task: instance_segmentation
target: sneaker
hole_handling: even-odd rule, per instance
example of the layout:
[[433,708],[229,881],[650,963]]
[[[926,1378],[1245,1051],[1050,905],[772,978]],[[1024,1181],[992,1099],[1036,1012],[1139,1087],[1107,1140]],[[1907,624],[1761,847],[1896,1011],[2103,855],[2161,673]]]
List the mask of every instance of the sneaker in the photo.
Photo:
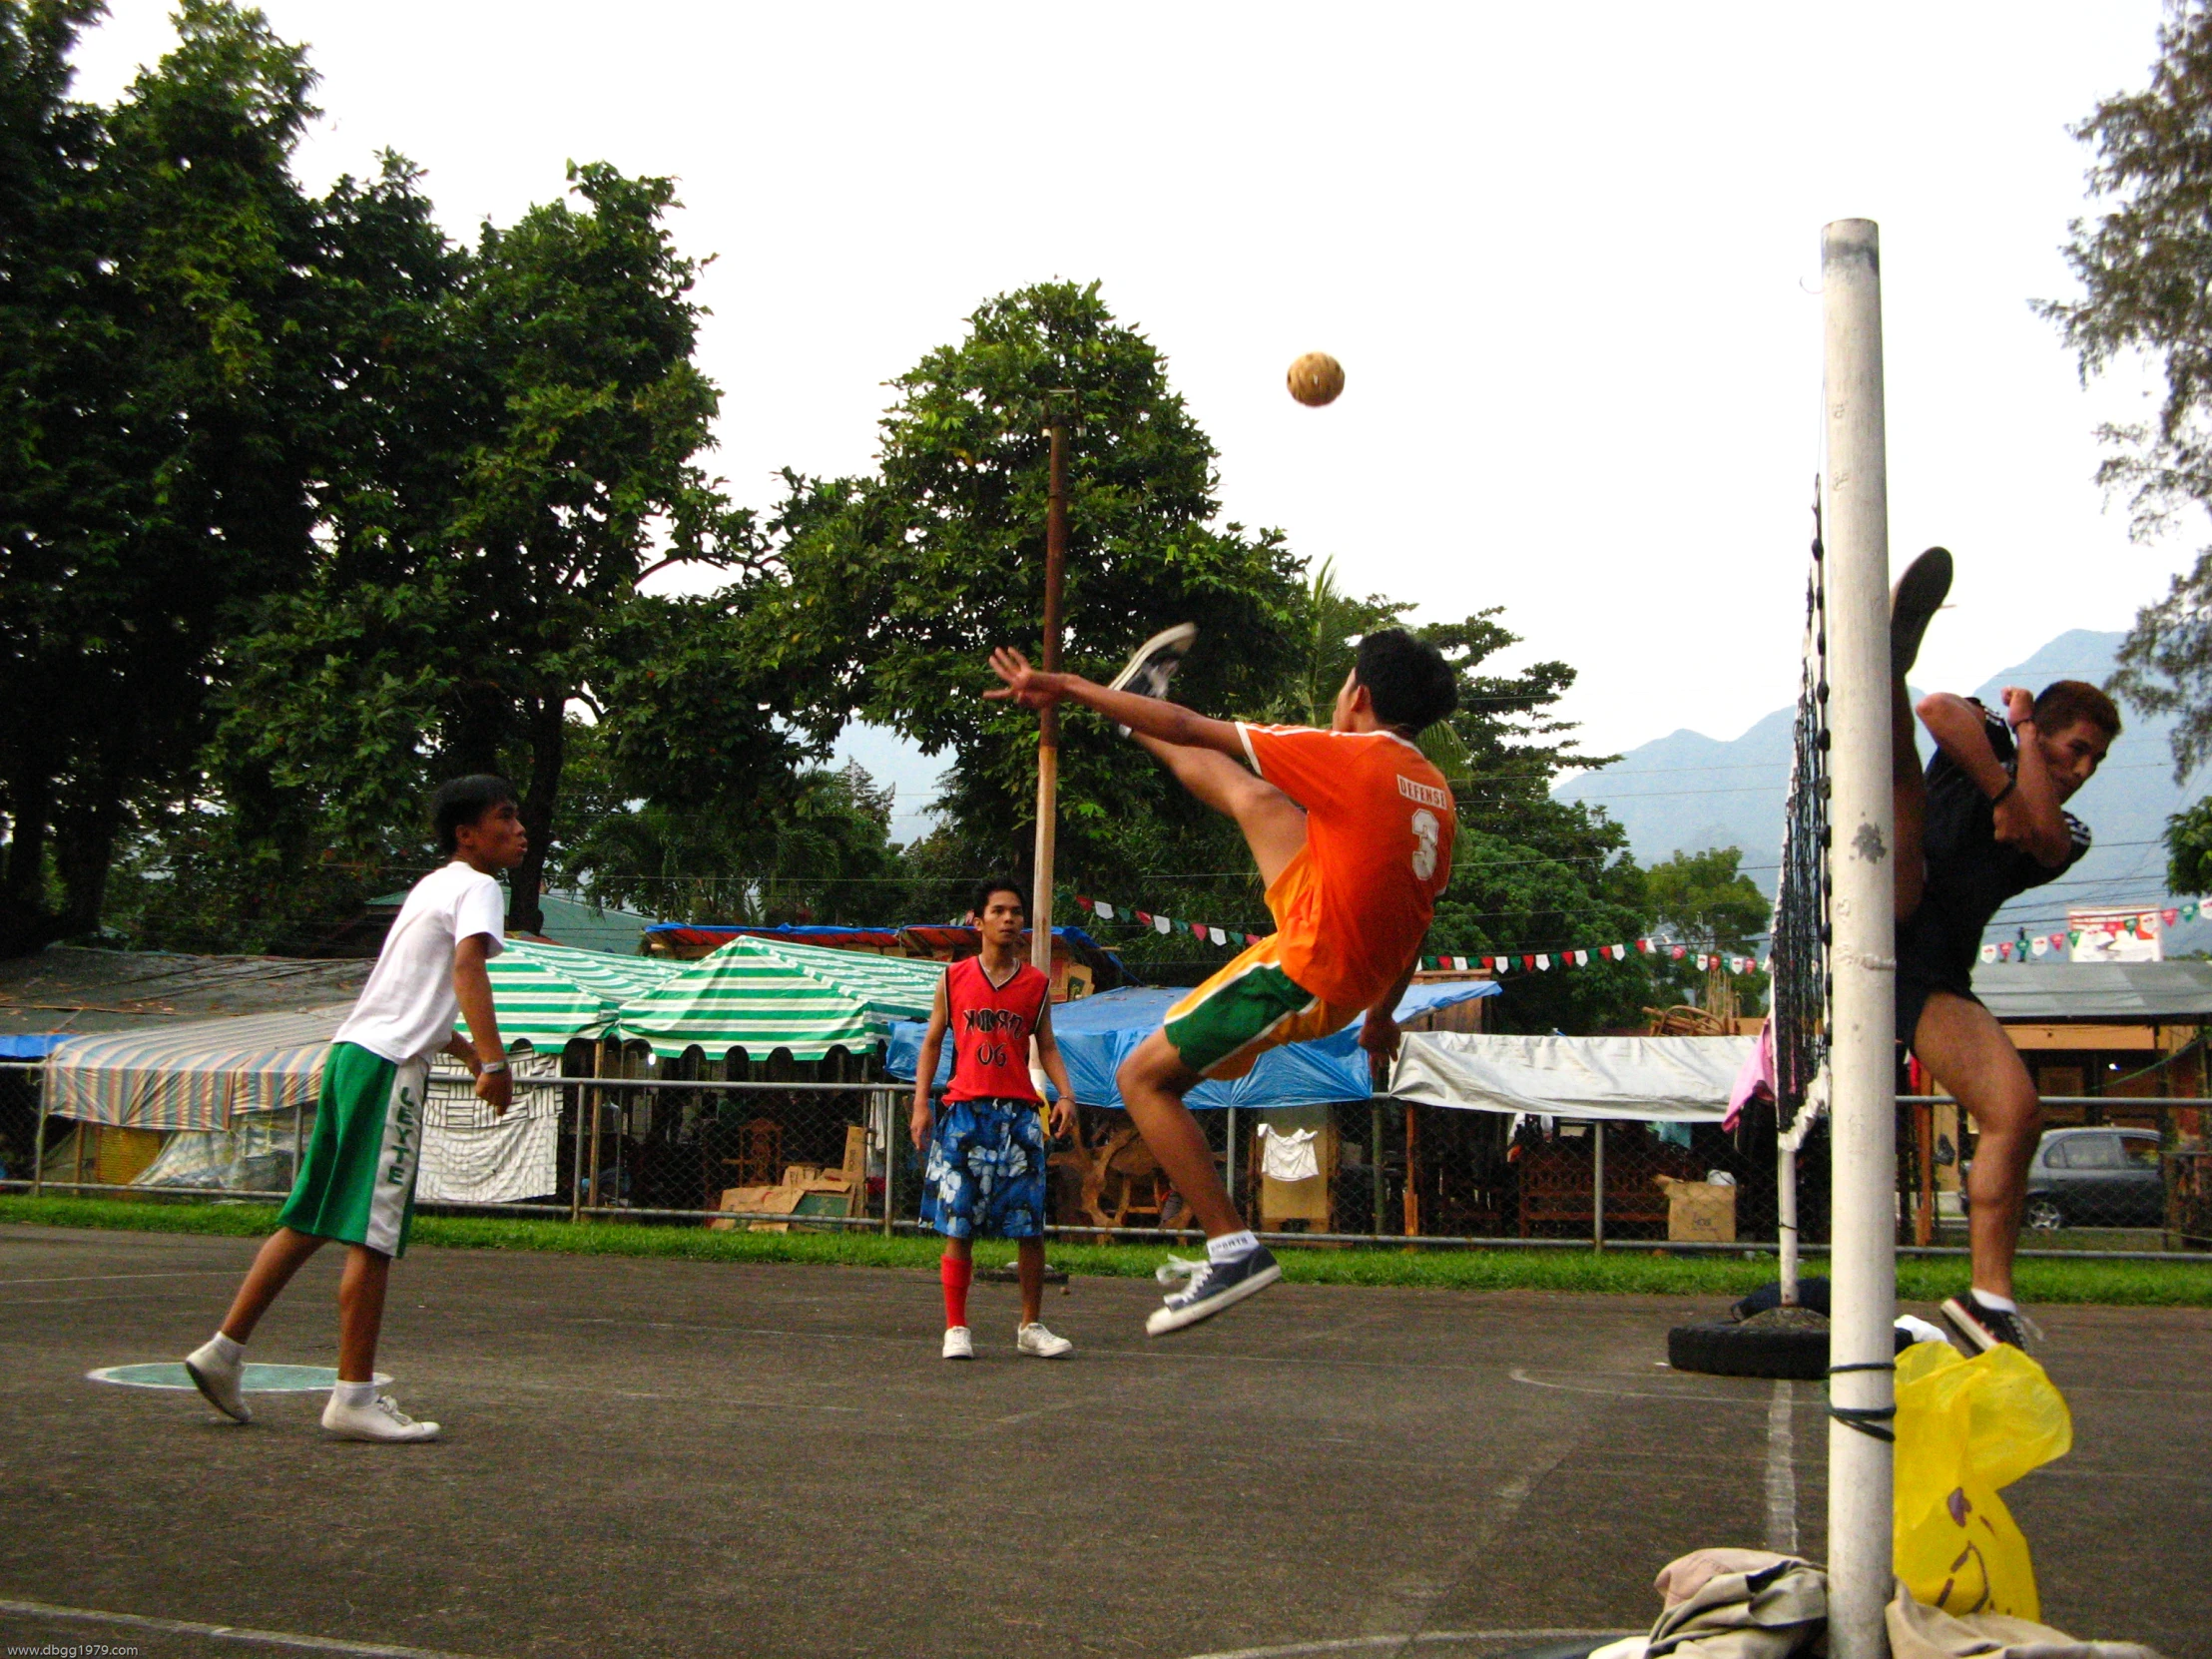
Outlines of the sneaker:
[[333,1393],[321,1416],[321,1426],[333,1437],[350,1440],[388,1442],[421,1442],[437,1439],[441,1426],[435,1421],[418,1421],[408,1416],[389,1395],[380,1395],[366,1405],[344,1405]]
[[243,1398],[243,1376],[245,1365],[243,1359],[226,1359],[211,1341],[186,1358],[184,1365],[190,1379],[205,1398],[218,1409],[237,1422],[246,1423],[252,1421],[252,1411]]
[[1940,1314],[1972,1354],[1986,1353],[2001,1345],[2007,1345],[2026,1351],[2030,1336],[2041,1336],[2031,1323],[2019,1314],[1989,1307],[1970,1291],[1966,1295],[1948,1298],[1940,1306]]
[[1267,1248],[1258,1247],[1232,1262],[1188,1261],[1173,1257],[1155,1273],[1161,1284],[1187,1280],[1183,1289],[1169,1294],[1160,1308],[1147,1317],[1147,1335],[1163,1335],[1202,1321],[1274,1284],[1281,1278],[1281,1269]]
[[948,1361],[972,1361],[974,1355],[970,1329],[964,1326],[946,1328],[942,1343],[942,1358]]
[[1065,1357],[1073,1352],[1075,1345],[1069,1340],[1053,1334],[1039,1322],[1020,1325],[1017,1335],[1017,1353],[1024,1356],[1054,1359]]
[[1913,668],[1927,627],[1947,596],[1952,578],[1952,556],[1942,547],[1932,547],[1915,559],[1902,574],[1893,591],[1891,619],[1891,671],[1893,678],[1903,680]]
[[[1197,630],[1194,624],[1184,623],[1170,628],[1152,637],[1139,648],[1108,688],[1153,698],[1163,698],[1170,681],[1195,641]],[[1131,730],[1125,726],[1116,726],[1120,735],[1126,737]]]

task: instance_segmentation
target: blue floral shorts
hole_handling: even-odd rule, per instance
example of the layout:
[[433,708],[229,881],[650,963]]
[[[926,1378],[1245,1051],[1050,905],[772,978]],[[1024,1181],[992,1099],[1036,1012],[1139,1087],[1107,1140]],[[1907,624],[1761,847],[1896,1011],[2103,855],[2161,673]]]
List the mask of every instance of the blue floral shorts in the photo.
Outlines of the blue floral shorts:
[[1015,1239],[1042,1237],[1045,1211],[1047,1152],[1039,1107],[1032,1101],[1008,1099],[971,1099],[939,1102],[925,1168],[920,1216],[941,1235],[952,1238],[994,1237]]

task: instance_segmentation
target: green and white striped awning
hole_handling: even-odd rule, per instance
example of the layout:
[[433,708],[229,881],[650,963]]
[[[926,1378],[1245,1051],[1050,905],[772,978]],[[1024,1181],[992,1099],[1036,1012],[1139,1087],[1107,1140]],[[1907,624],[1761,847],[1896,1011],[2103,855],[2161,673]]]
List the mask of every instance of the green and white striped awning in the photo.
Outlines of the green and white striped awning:
[[487,964],[502,1036],[508,1043],[527,1042],[535,1049],[557,1053],[570,1039],[602,1035],[613,1025],[624,1002],[653,989],[681,965],[660,959],[619,957],[606,953],[511,938]]
[[835,949],[753,936],[751,943],[858,998],[880,1019],[927,1019],[946,964],[926,959],[890,956],[864,951]]
[[708,956],[687,965],[655,987],[625,1001],[618,1014],[621,1034],[646,1041],[659,1059],[678,1058],[694,1046],[714,1060],[739,1047],[760,1058],[784,1048],[797,1060],[819,1060],[834,1047],[856,1052],[875,1046],[884,1033],[883,1016],[871,1011],[865,996],[794,963],[784,954],[790,946],[769,947],[754,938],[740,937]]
[[152,1130],[220,1130],[240,1114],[280,1111],[314,1103],[327,1046],[351,1008],[340,1006],[309,1011],[184,1023],[155,1030],[67,1039],[51,1052],[43,1070],[48,1112],[82,1122]]

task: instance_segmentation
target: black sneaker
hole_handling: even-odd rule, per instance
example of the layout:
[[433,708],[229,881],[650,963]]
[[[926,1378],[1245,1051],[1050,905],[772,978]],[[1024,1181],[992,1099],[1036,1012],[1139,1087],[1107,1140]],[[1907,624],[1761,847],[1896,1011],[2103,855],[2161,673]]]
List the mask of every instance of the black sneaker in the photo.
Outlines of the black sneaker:
[[1899,579],[1893,591],[1891,622],[1891,670],[1893,678],[1903,680],[1914,665],[1928,625],[1946,599],[1952,578],[1952,557],[1943,547],[1931,547],[1913,561]]
[[1230,1262],[1189,1261],[1171,1256],[1168,1264],[1155,1271],[1162,1284],[1187,1279],[1184,1288],[1165,1297],[1163,1306],[1148,1317],[1146,1329],[1149,1336],[1166,1334],[1205,1320],[1279,1281],[1282,1269],[1267,1249],[1256,1246],[1251,1252]]
[[[1152,637],[1139,648],[1108,688],[1153,698],[1163,698],[1170,681],[1195,642],[1197,630],[1194,624],[1184,623],[1170,628]],[[1130,729],[1126,726],[1116,726],[1121,736],[1129,736]]]
[[2016,1313],[1989,1307],[1970,1291],[1964,1295],[1948,1298],[1939,1307],[1945,1321],[1974,1354],[1985,1353],[2002,1344],[2026,1351],[2032,1324]]

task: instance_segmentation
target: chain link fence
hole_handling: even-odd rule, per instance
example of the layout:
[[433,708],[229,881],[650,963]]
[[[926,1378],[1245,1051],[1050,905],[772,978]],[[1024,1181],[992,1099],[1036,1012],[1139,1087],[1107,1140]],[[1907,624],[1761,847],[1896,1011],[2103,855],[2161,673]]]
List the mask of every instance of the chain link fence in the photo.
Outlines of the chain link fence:
[[[560,1055],[517,1056],[515,1105],[501,1117],[476,1100],[465,1071],[440,1063],[429,1085],[417,1206],[423,1210],[771,1231],[917,1231],[922,1163],[907,1134],[912,1085],[877,1075],[872,1056],[835,1053],[820,1063],[650,1061],[640,1052],[583,1043]],[[1209,1111],[1198,1115],[1239,1209],[1263,1236],[1288,1245],[1402,1244],[1766,1252],[1776,1248],[1778,1200],[1773,1111],[1753,1104],[1733,1132],[1711,1123],[1558,1119],[1414,1106],[1386,1098],[1271,1111]],[[2062,1096],[2046,1101],[2047,1128],[2029,1169],[2022,1253],[2204,1259],[2212,1250],[2212,1101]],[[19,1192],[277,1201],[288,1191],[314,1120],[311,1108],[239,1116],[224,1130],[163,1133],[78,1123],[42,1112],[37,1065],[0,1065],[0,1187]],[[1186,1208],[1123,1113],[1084,1107],[1074,1135],[1052,1145],[1047,1214],[1061,1238],[1197,1241]],[[1950,1100],[1905,1096],[1899,1103],[1899,1243],[1908,1253],[1956,1254],[1966,1247],[1975,1141],[1970,1119]],[[1816,1124],[1796,1168],[1799,1221],[1808,1245],[1825,1242],[1829,1209],[1825,1128]]]

